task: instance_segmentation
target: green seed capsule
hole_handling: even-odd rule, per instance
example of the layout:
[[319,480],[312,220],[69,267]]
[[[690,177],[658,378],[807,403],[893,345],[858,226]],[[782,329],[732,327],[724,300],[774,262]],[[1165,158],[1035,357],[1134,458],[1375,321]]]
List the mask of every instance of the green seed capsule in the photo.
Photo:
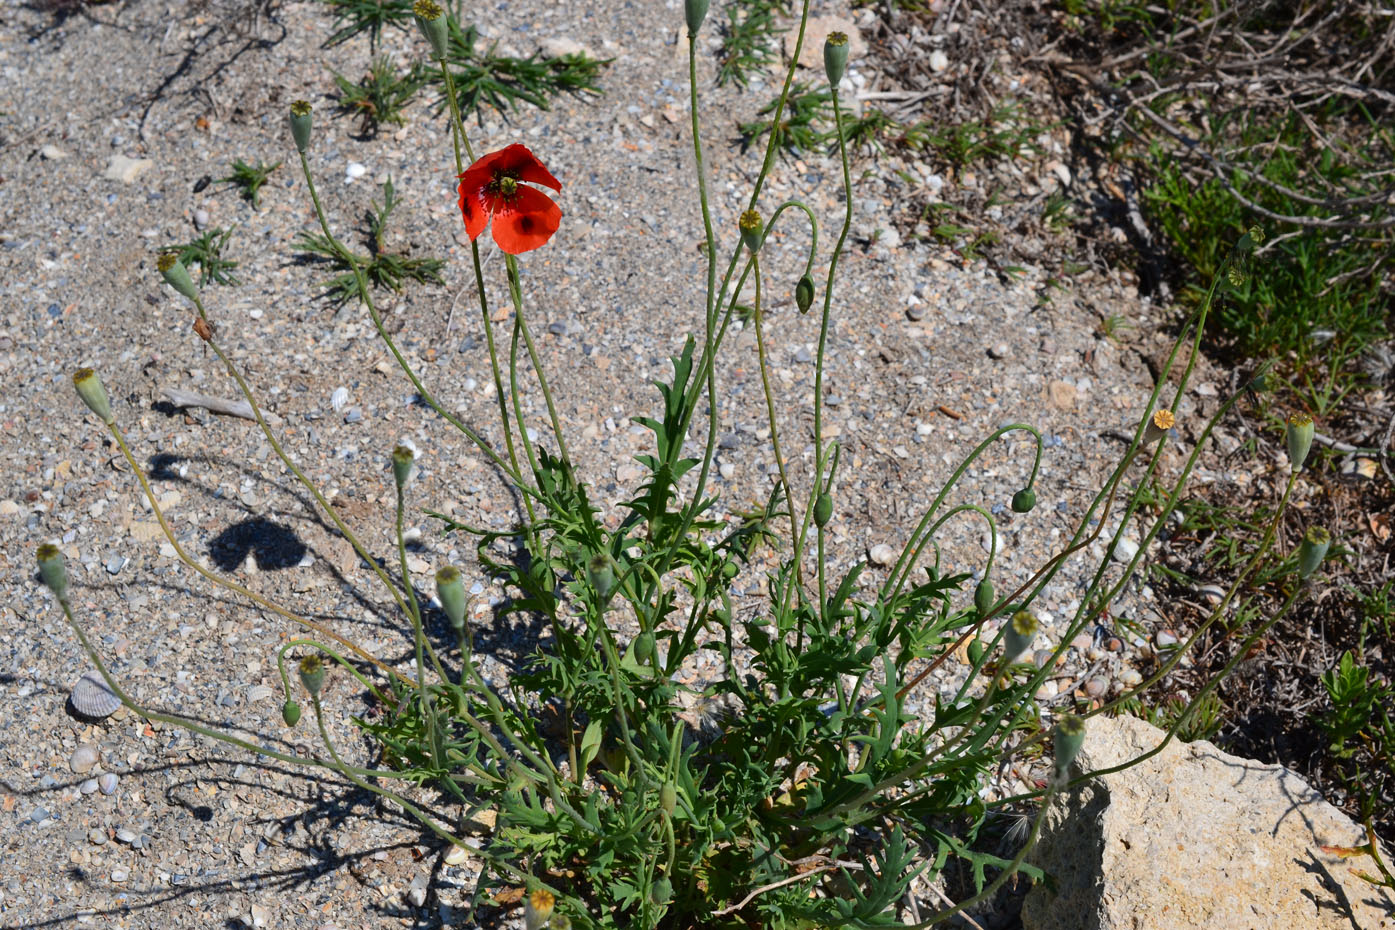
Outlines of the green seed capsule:
[[602,553],[594,556],[588,561],[587,568],[588,579],[593,587],[602,598],[607,597],[615,585],[615,574],[611,560],[608,555]]
[[824,48],[824,59],[826,74],[830,85],[836,89],[841,81],[846,69],[849,51],[849,45],[848,36],[841,32],[833,32],[828,34]]
[[191,300],[196,300],[198,296],[198,289],[187,269],[175,253],[167,252],[159,255],[156,261],[157,268],[166,282],[179,293]]
[[815,287],[811,275],[806,274],[798,280],[795,290],[795,297],[797,306],[801,314],[808,312],[813,303],[815,295]]
[[637,661],[648,664],[652,659],[656,650],[656,640],[652,633],[646,632],[639,635],[634,642],[634,654]]
[[313,699],[318,695],[323,685],[326,675],[326,670],[322,659],[317,653],[313,653],[301,659],[298,665],[298,673],[301,683]]
[[1030,611],[1022,610],[1014,614],[1009,623],[1004,639],[1004,659],[1006,664],[1011,664],[1017,661],[1031,646],[1039,629],[1039,621]]
[[661,808],[666,815],[672,815],[676,809],[677,797],[675,787],[671,784],[666,783],[661,787],[659,799]]
[[1330,548],[1331,540],[1331,534],[1324,528],[1319,526],[1309,527],[1299,547],[1298,560],[1298,571],[1301,579],[1306,579],[1320,566]]
[[1055,770],[1058,778],[1064,778],[1068,773],[1071,765],[1077,757],[1083,745],[1086,729],[1085,721],[1075,714],[1062,717],[1058,724],[1054,740],[1054,758]]
[[1014,512],[1022,514],[1030,512],[1036,505],[1037,501],[1035,493],[1031,488],[1025,488],[1015,493],[1011,502],[1011,507]]
[[306,100],[296,100],[290,106],[290,127],[294,142],[299,152],[304,153],[308,148],[311,139],[312,123],[312,107]]
[[95,414],[105,423],[110,424],[115,421],[107,394],[98,374],[92,368],[80,368],[73,375],[74,387],[80,398],[88,407]]
[[832,496],[825,492],[819,495],[816,501],[813,515],[816,526],[821,529],[827,526],[831,519],[833,506]]
[[685,0],[684,6],[689,35],[696,36],[708,13],[710,0]]
[[448,58],[448,21],[445,12],[432,0],[416,0],[413,6],[417,26],[432,48],[434,58],[440,60]]
[[437,596],[453,630],[459,631],[463,629],[466,604],[466,598],[461,573],[456,567],[447,565],[436,572]]
[[282,715],[283,721],[287,727],[295,727],[301,716],[301,707],[295,700],[288,700],[284,702],[282,709]]
[[60,600],[66,597],[68,581],[64,557],[58,546],[51,544],[43,544],[38,547],[36,554],[41,580]]
[[1295,413],[1288,418],[1286,428],[1286,442],[1291,471],[1296,473],[1302,470],[1315,436],[1315,427],[1311,416],[1301,413]]
[[660,877],[654,881],[651,891],[651,901],[656,905],[665,905],[672,900],[673,890],[671,881],[666,877]]
[[399,445],[392,450],[391,459],[395,484],[399,492],[403,489],[412,476],[414,461],[414,451],[407,446]]
[[750,251],[759,252],[763,239],[763,219],[758,211],[752,209],[744,212],[740,215],[738,223],[740,234],[743,242]]

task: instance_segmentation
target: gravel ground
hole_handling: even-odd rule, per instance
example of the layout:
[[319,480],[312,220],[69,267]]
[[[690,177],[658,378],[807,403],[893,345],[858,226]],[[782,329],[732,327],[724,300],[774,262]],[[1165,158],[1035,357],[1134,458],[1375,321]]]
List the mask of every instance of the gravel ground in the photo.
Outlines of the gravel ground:
[[[346,233],[390,174],[402,199],[390,242],[447,259],[447,287],[416,287],[382,302],[402,346],[442,402],[490,435],[494,402],[443,122],[418,101],[405,128],[362,141],[349,117],[331,118],[331,68],[354,77],[369,59],[366,40],[320,50],[330,19],[314,4],[293,2],[239,36],[229,7],[140,2],[94,6],[66,17],[6,2],[1,33],[0,366],[4,381],[0,552],[3,568],[0,729],[0,925],[386,927],[451,922],[469,889],[471,864],[443,864],[439,846],[403,817],[350,789],[123,715],[87,724],[65,711],[69,686],[89,667],[33,569],[36,545],[58,539],[67,555],[81,617],[138,700],[238,730],[285,751],[312,752],[309,727],[283,728],[274,650],[294,629],[206,584],[173,557],[119,452],[73,397],[69,374],[84,363],[100,369],[135,455],[153,470],[154,489],[185,547],[255,589],[362,642],[389,663],[407,659],[410,638],[347,545],[317,520],[252,423],[169,406],[164,387],[234,397],[234,389],[191,332],[189,308],[157,279],[153,249],[194,237],[196,223],[236,228],[227,250],[242,284],[205,292],[221,339],[280,422],[286,446],[374,549],[388,553],[393,486],[386,453],[404,437],[421,451],[415,502],[485,526],[509,525],[510,501],[485,461],[416,398],[358,309],[316,300],[324,270],[296,262],[294,238],[314,222],[283,126],[288,101],[305,96],[317,106],[312,165],[335,228]],[[969,472],[959,498],[991,505],[1003,521],[998,589],[1026,576],[1063,536],[1124,445],[1101,434],[1136,423],[1151,382],[1141,354],[1098,335],[1097,321],[1113,312],[1144,313],[1127,281],[1101,281],[1042,305],[1036,268],[1006,282],[986,266],[891,232],[893,197],[871,162],[854,192],[855,228],[837,289],[827,375],[830,430],[845,444],[831,554],[841,570],[881,545],[897,546],[959,459],[997,425],[1025,419],[1048,434],[1036,512],[1022,518],[1005,509],[1030,467],[1030,445],[1015,441]],[[637,485],[648,432],[630,421],[655,406],[651,386],[700,314],[700,221],[691,184],[680,4],[566,5],[520,0],[477,23],[500,52],[531,53],[543,40],[570,39],[613,61],[601,78],[607,93],[473,127],[479,151],[525,141],[562,181],[563,228],[547,247],[522,258],[522,288],[579,469],[608,517]],[[807,466],[816,319],[796,314],[791,294],[808,240],[793,224],[767,256],[773,305],[767,324],[788,457]],[[751,332],[738,333],[721,373],[721,452],[713,487],[733,511],[765,498],[773,464]],[[774,89],[770,81],[746,92],[706,87],[707,151],[718,226],[730,232],[759,164],[728,141]],[[762,204],[799,196],[818,212],[830,243],[843,203],[836,163],[813,156],[779,162]],[[238,159],[284,160],[253,211],[226,183],[194,188]],[[482,629],[486,669],[499,679],[535,646],[535,629]],[[469,546],[424,530],[408,567],[421,586],[446,559],[469,565]],[[1082,640],[1061,672],[1063,684],[1090,672],[1111,683],[1131,658]],[[1039,602],[1058,634],[1090,564],[1066,569]],[[952,528],[946,562],[972,572],[985,556],[981,524]],[[347,716],[364,707],[342,682],[328,697],[339,744],[367,758]],[[492,308],[508,305],[497,253],[487,264]],[[150,160],[130,181],[110,177],[122,157]],[[405,55],[416,36],[387,32],[383,47]],[[1136,619],[1159,623],[1145,597]],[[536,390],[523,405],[542,414]]]

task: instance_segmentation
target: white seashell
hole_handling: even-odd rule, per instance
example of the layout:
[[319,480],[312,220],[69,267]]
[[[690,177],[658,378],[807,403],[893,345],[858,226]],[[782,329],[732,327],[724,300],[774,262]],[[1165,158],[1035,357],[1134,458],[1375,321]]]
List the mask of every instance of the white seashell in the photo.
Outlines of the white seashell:
[[82,745],[73,752],[70,758],[70,769],[76,774],[85,774],[95,767],[99,760],[99,755],[95,747],[88,745]]
[[112,715],[121,705],[121,701],[110,689],[99,673],[94,670],[86,673],[75,682],[71,689],[69,701],[73,710],[82,717],[100,719]]
[[97,780],[98,788],[103,795],[109,796],[115,793],[118,783],[118,776],[113,773],[103,773]]
[[345,407],[349,399],[349,393],[347,388],[343,387],[339,387],[333,391],[330,400],[331,405],[335,412],[339,412]]

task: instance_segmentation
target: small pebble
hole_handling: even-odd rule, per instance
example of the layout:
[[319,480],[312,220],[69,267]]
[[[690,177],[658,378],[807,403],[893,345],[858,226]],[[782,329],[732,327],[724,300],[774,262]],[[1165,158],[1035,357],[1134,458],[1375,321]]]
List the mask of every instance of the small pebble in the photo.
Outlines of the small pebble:
[[348,180],[354,180],[364,176],[367,172],[367,168],[363,164],[356,162],[351,162],[346,169],[346,175]]
[[111,872],[110,878],[113,883],[123,883],[127,881],[129,877],[129,871],[125,869],[116,869]]
[[999,343],[989,348],[988,353],[991,358],[998,359],[1002,359],[1008,356],[1010,350],[1008,344],[1004,343]]
[[1139,543],[1127,537],[1121,537],[1115,545],[1112,553],[1114,560],[1123,563],[1127,563],[1133,560],[1139,549]]
[[889,545],[883,543],[872,547],[869,553],[870,558],[873,563],[880,566],[887,567],[894,565],[897,559],[898,551]]
[[105,564],[105,569],[109,574],[114,575],[118,574],[128,563],[127,557],[117,555],[110,558]]
[[359,422],[363,419],[362,410],[358,407],[352,407],[344,416],[344,423],[351,424]]
[[110,796],[115,793],[119,780],[116,774],[108,772],[101,775],[98,779],[98,785],[100,792],[104,795]]
[[1135,669],[1127,668],[1120,672],[1118,679],[1126,688],[1133,688],[1142,683],[1142,676],[1140,672]]
[[46,821],[52,816],[46,808],[38,805],[31,813],[29,817],[30,821],[37,824]]
[[908,319],[912,321],[919,321],[925,316],[926,308],[924,304],[917,303],[909,306],[905,312]]
[[719,474],[724,479],[729,480],[735,475],[736,471],[735,465],[731,463],[722,463],[719,467]]
[[1179,641],[1177,636],[1171,630],[1162,630],[1155,634],[1155,644],[1160,648],[1165,648],[1177,645]]
[[1106,693],[1109,683],[1107,679],[1098,676],[1088,679],[1084,684],[1084,690],[1087,696],[1093,698],[1097,698],[1102,696]]
[[99,787],[99,783],[97,779],[93,778],[89,778],[82,782],[79,788],[81,794],[85,795],[89,795],[97,791]]
[[938,73],[945,71],[949,66],[949,60],[947,54],[943,51],[938,49],[930,53],[929,60],[929,64],[932,71]]
[[108,838],[106,832],[98,828],[94,828],[89,832],[88,837],[91,843],[95,845],[104,845]]
[[128,844],[134,843],[138,838],[139,834],[125,827],[123,827],[117,830],[116,839],[120,842]]
[[193,216],[193,222],[197,230],[204,230],[208,225],[210,221],[210,216],[208,211],[200,208],[195,210]]

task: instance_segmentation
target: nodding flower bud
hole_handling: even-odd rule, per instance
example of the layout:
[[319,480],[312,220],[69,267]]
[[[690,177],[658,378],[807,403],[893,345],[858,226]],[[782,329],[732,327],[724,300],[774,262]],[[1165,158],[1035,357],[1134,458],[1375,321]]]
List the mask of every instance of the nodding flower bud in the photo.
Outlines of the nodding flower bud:
[[981,663],[985,652],[985,644],[983,640],[977,637],[968,642],[966,646],[966,652],[970,665],[976,667]]
[[815,288],[813,280],[809,274],[805,274],[798,281],[795,290],[795,300],[800,313],[807,313],[813,304],[815,293]]
[[1176,417],[1169,409],[1159,409],[1153,413],[1144,431],[1143,442],[1148,443],[1156,442],[1164,437],[1176,424]]
[[289,107],[290,114],[289,119],[290,127],[294,142],[298,151],[304,153],[308,148],[311,139],[312,123],[312,107],[306,100],[295,100]]
[[666,875],[655,879],[651,888],[650,899],[654,905],[661,906],[666,905],[672,900],[673,894],[672,882]]
[[447,565],[436,572],[437,594],[451,627],[458,632],[463,629],[466,605],[466,599],[461,572],[454,566]]
[[435,58],[441,60],[448,58],[448,19],[443,9],[432,0],[418,0],[412,5],[418,28],[431,47]]
[[836,90],[844,75],[849,53],[849,43],[848,36],[841,32],[833,32],[828,34],[824,47],[824,61],[827,78],[832,88]]
[[1036,506],[1037,500],[1034,491],[1030,488],[1025,488],[1015,493],[1011,501],[1011,508],[1015,513],[1024,514],[1029,512]]
[[1019,610],[1009,621],[1004,638],[1004,664],[1012,664],[1031,647],[1039,628],[1039,621],[1029,610]]
[[1287,418],[1286,433],[1286,441],[1291,471],[1296,473],[1302,470],[1310,450],[1315,434],[1314,422],[1311,417],[1303,413],[1296,413]]
[[827,526],[831,519],[833,510],[833,501],[831,495],[825,492],[819,495],[815,503],[813,516],[816,526],[821,529]]
[[676,811],[677,796],[675,786],[669,782],[661,786],[659,795],[660,807],[664,813],[671,816]]
[[166,282],[180,294],[191,300],[198,300],[198,290],[185,265],[180,261],[176,252],[164,252],[158,256],[156,262],[157,268]]
[[1331,544],[1331,535],[1324,527],[1314,526],[1307,530],[1300,545],[1298,555],[1298,571],[1301,579],[1306,579],[1319,567],[1326,556]]
[[326,669],[323,661],[318,653],[313,653],[301,659],[298,665],[298,676],[303,686],[313,699],[317,699],[326,677]]
[[526,930],[540,930],[547,925],[553,913],[555,906],[555,896],[546,889],[539,888],[530,893],[525,901],[524,916]]
[[393,450],[391,457],[394,479],[399,493],[412,478],[414,470],[414,451],[406,445],[397,445]]
[[1075,714],[1065,716],[1058,722],[1054,739],[1054,766],[1058,779],[1065,779],[1071,767],[1083,746],[1086,729],[1085,720]]
[[592,557],[587,564],[587,576],[591,584],[602,598],[607,597],[615,586],[615,574],[611,559],[607,554],[601,553]]
[[64,558],[58,546],[53,544],[43,544],[38,547],[36,554],[41,580],[61,601],[66,598],[68,580]]
[[991,582],[986,578],[976,585],[974,596],[975,608],[981,618],[988,615],[995,603],[995,591]]
[[295,727],[301,716],[301,709],[299,704],[293,700],[288,700],[283,703],[282,712],[282,717],[283,721],[287,727]]
[[708,13],[710,0],[685,0],[684,5],[685,15],[689,37],[695,37]]
[[82,368],[73,373],[73,381],[77,394],[92,412],[109,425],[115,421],[107,394],[98,374],[92,368]]
[[752,208],[744,212],[740,215],[738,224],[742,240],[746,247],[753,252],[759,251],[762,243],[763,223],[760,213]]

